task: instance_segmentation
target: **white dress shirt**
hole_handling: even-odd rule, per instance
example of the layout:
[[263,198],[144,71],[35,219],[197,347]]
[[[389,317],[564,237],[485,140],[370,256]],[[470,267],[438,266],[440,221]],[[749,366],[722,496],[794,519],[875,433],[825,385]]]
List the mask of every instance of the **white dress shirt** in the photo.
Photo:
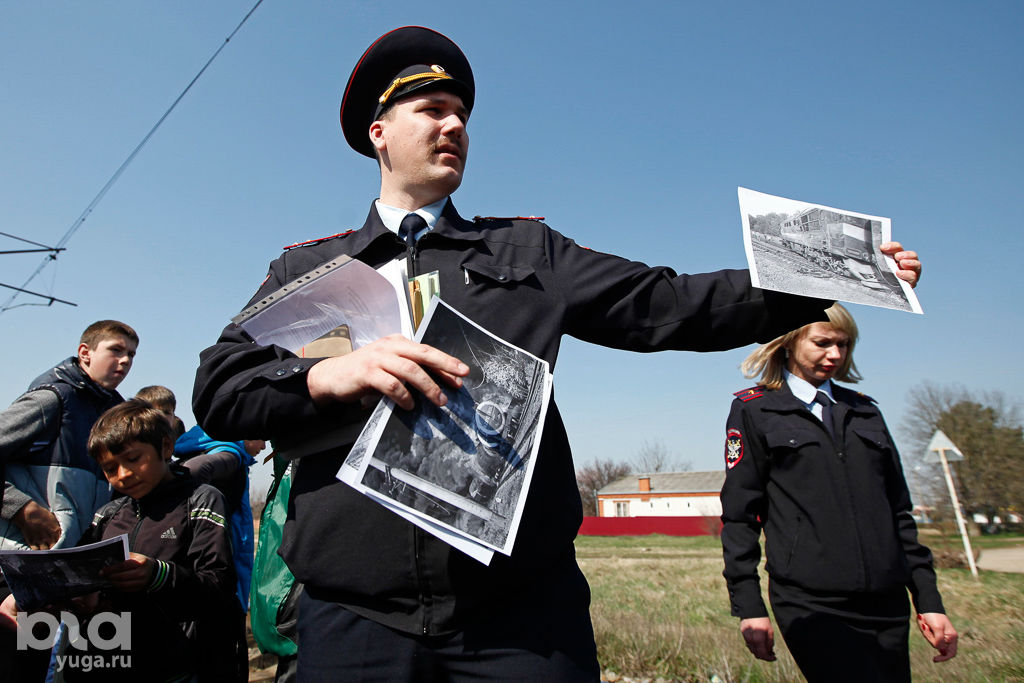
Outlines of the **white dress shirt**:
[[446,197],[436,202],[420,208],[412,212],[385,204],[378,199],[375,202],[376,209],[384,225],[397,235],[403,218],[410,213],[415,213],[419,215],[426,221],[427,227],[422,230],[414,236],[414,240],[418,240],[421,236],[434,227],[443,210],[448,198]]
[[834,406],[836,402],[832,394],[832,385],[831,380],[824,381],[818,388],[787,370],[784,370],[785,380],[793,394],[800,401],[820,420],[822,419],[822,406],[814,400],[819,391],[825,394]]

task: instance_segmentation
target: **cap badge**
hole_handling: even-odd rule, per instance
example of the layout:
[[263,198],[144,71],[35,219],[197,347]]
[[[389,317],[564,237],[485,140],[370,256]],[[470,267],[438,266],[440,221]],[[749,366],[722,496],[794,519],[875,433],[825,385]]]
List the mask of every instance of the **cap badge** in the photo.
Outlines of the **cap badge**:
[[394,92],[400,87],[412,82],[428,80],[432,80],[451,79],[452,78],[440,65],[431,65],[431,72],[424,72],[394,79],[378,100],[379,104],[385,104]]

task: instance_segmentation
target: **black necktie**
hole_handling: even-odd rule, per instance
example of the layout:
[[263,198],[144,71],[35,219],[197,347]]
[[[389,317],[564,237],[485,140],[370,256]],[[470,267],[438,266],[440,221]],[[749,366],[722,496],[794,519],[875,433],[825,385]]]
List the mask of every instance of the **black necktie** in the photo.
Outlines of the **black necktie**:
[[403,219],[400,225],[398,234],[407,243],[407,276],[411,278],[416,276],[416,254],[415,249],[416,235],[428,225],[423,217],[415,213],[409,213]]
[[815,402],[821,405],[822,411],[821,420],[831,436],[835,437],[833,421],[832,400],[822,391],[818,391],[814,399]]

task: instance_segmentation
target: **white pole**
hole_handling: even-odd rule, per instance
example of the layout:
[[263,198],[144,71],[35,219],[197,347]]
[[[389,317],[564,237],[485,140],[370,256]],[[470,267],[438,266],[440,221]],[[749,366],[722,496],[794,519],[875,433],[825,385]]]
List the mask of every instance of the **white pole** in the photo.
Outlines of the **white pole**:
[[951,470],[945,454],[945,449],[939,448],[938,451],[951,498],[956,519],[966,552],[968,562],[972,575],[977,579],[978,573],[974,558],[972,549],[966,529],[966,526],[960,510],[960,506],[951,474]]

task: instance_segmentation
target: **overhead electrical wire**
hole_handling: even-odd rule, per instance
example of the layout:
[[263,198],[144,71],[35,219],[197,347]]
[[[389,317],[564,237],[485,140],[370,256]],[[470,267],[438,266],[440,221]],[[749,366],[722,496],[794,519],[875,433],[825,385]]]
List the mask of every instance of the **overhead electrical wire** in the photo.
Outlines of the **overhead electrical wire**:
[[48,306],[55,301],[70,303],[47,295],[42,295],[25,289],[39,274],[48,265],[55,260],[58,252],[64,250],[65,246],[129,165],[179,103],[264,0],[258,0],[237,26],[228,36],[140,142],[118,168],[77,219],[73,222],[64,235],[54,248],[47,248],[54,253],[48,255],[20,288],[0,284],[16,291],[0,308],[0,313],[18,307],[11,304],[20,293],[27,293],[49,299]]

